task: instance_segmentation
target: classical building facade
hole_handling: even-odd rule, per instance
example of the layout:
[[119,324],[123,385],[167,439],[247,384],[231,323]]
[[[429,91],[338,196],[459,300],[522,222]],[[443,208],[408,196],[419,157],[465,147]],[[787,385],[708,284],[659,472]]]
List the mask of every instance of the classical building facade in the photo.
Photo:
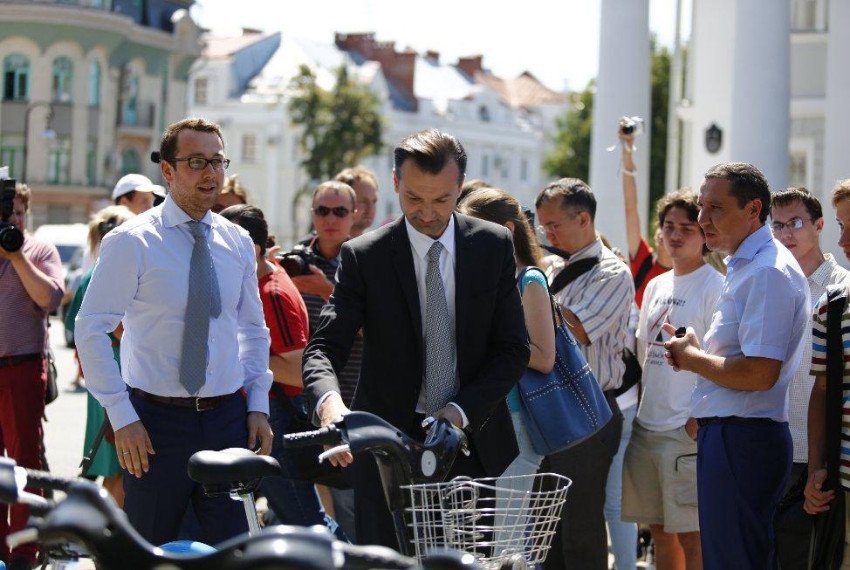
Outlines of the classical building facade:
[[[850,24],[850,2],[843,0],[676,0],[679,7],[690,4],[691,36],[674,48],[668,138],[667,190],[683,186],[698,188],[704,172],[713,164],[730,160],[753,162],[765,172],[774,190],[793,185],[806,186],[828,206],[831,189],[838,179],[850,177],[845,133],[850,132],[850,110],[847,95],[850,90],[850,40],[845,32]],[[598,227],[617,245],[625,244],[625,231],[622,215],[622,195],[616,153],[606,152],[613,139],[617,116],[648,113],[649,77],[649,0],[602,0],[599,67],[594,115],[590,183],[603,203],[614,205],[601,216]],[[638,154],[638,184],[643,211],[648,211],[646,200],[647,178],[646,151]],[[837,252],[837,226],[829,215],[821,240],[827,251]],[[639,139],[639,152],[649,148],[649,140]]]
[[201,52],[200,30],[188,14],[193,0],[62,0],[33,2],[2,0],[0,4],[0,60],[3,70],[0,104],[0,165],[9,165],[12,176],[29,184],[33,191],[31,225],[85,221],[92,211],[107,201],[113,183],[126,172],[141,172],[159,180],[158,167],[149,161],[150,151],[157,148],[164,125],[185,116],[188,69]]
[[292,126],[288,111],[288,84],[303,63],[313,70],[321,87],[332,87],[335,70],[345,65],[351,76],[374,91],[378,97],[385,122],[382,153],[363,162],[378,175],[380,190],[376,225],[399,214],[398,201],[392,189],[392,149],[405,135],[433,126],[455,134],[466,147],[469,157],[467,178],[481,178],[514,194],[529,206],[545,180],[541,167],[543,156],[550,147],[549,134],[554,128],[556,116],[567,111],[567,97],[546,87],[528,71],[513,79],[499,78],[482,67],[482,56],[467,57],[450,64],[440,61],[440,55],[432,51],[422,54],[396,48],[393,42],[378,42],[372,33],[336,34],[333,42],[323,43],[245,29],[240,37],[208,37],[204,55],[192,68],[189,89],[189,113],[207,117],[222,124],[232,164],[230,168],[248,188],[250,200],[264,210],[274,232],[284,246],[291,244],[306,232],[310,204],[294,201],[299,190],[311,184],[300,166],[299,130]]

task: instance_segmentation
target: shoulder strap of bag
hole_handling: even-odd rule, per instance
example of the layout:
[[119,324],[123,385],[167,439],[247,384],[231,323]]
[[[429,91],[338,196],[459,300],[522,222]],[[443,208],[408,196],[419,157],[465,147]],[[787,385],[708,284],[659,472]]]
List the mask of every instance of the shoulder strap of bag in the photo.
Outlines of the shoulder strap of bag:
[[575,280],[582,275],[586,273],[599,263],[599,257],[595,257],[578,260],[568,265],[556,275],[551,284],[550,294],[554,294],[558,293]]
[[844,371],[844,354],[841,329],[842,317],[847,300],[847,292],[846,285],[828,288],[827,326],[826,403],[825,433],[826,439],[828,481],[828,488],[838,489],[839,482],[842,421]]
[[652,255],[648,255],[643,261],[639,267],[637,272],[633,277],[635,289],[639,289],[641,285],[645,280],[651,270],[653,266],[653,260]]

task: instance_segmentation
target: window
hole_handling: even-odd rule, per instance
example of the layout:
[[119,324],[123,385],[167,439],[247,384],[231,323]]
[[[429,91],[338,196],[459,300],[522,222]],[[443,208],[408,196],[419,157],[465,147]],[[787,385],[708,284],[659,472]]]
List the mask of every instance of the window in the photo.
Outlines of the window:
[[90,137],[87,142],[86,159],[86,180],[89,185],[95,185],[97,182],[97,138]]
[[48,172],[47,174],[48,182],[52,184],[68,184],[70,181],[70,172],[71,144],[70,137],[59,137],[54,140],[48,153]]
[[481,105],[478,110],[479,117],[482,122],[490,122],[491,118],[489,110],[485,105]]
[[0,165],[9,167],[9,176],[14,179],[21,174],[23,163],[23,135],[4,135],[0,140]]
[[27,101],[29,97],[29,87],[30,65],[29,59],[20,54],[11,54],[4,59],[4,75],[3,98],[7,100]]
[[139,173],[141,168],[141,161],[138,152],[133,148],[126,148],[121,155],[121,176],[131,173]]
[[205,77],[199,77],[195,79],[194,86],[194,100],[196,105],[206,105],[208,102],[208,79]]
[[70,59],[63,56],[55,59],[53,63],[52,86],[52,99],[56,102],[70,102],[72,99],[73,69],[73,65]]
[[138,96],[139,82],[138,77],[130,68],[125,68],[122,81],[121,106],[121,124],[126,125],[134,125],[138,124]]
[[101,68],[98,61],[92,61],[89,66],[88,83],[88,105],[91,107],[99,107],[101,99],[100,93],[101,75]]
[[242,135],[242,153],[241,158],[243,162],[251,164],[256,163],[256,135],[252,133]]

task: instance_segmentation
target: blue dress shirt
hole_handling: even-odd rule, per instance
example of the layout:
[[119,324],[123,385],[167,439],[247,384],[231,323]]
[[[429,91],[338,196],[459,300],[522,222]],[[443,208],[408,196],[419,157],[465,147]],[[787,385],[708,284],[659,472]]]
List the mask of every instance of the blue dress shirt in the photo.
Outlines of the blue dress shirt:
[[[75,338],[89,391],[105,408],[115,430],[139,420],[127,393],[127,385],[161,396],[191,397],[179,380],[184,315],[189,296],[188,275],[194,239],[185,224],[192,219],[169,198],[163,204],[128,221],[109,233],[102,242],[99,259],[86,295],[76,320]],[[222,310],[220,316],[210,320],[206,381],[197,396],[208,397],[230,394],[244,387],[247,393],[248,410],[268,413],[268,395],[273,378],[268,366],[270,337],[265,324],[256,276],[256,259],[253,244],[246,231],[215,214],[208,212],[201,221],[206,230],[220,291]],[[124,325],[120,369],[112,357],[112,349],[105,333],[113,331],[121,321]]]
[[775,239],[767,226],[763,226],[743,240],[735,253],[727,259],[728,271],[722,292],[703,342],[703,348],[707,353],[724,357],[740,356],[769,358],[782,362],[778,380],[771,389],[764,391],[740,391],[723,387],[699,375],[691,399],[693,417],[735,416],[768,418],[783,422],[788,420],[788,387],[799,366],[804,349],[803,343],[811,312],[807,279],[792,254]]

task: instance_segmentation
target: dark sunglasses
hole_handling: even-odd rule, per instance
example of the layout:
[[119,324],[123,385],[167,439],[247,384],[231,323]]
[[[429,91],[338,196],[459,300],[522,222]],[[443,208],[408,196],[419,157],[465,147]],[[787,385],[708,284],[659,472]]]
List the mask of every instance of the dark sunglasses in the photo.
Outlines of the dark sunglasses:
[[351,212],[349,209],[341,206],[331,208],[326,206],[319,206],[312,209],[313,213],[314,213],[320,217],[326,217],[331,213],[338,218],[344,218],[348,216]]

